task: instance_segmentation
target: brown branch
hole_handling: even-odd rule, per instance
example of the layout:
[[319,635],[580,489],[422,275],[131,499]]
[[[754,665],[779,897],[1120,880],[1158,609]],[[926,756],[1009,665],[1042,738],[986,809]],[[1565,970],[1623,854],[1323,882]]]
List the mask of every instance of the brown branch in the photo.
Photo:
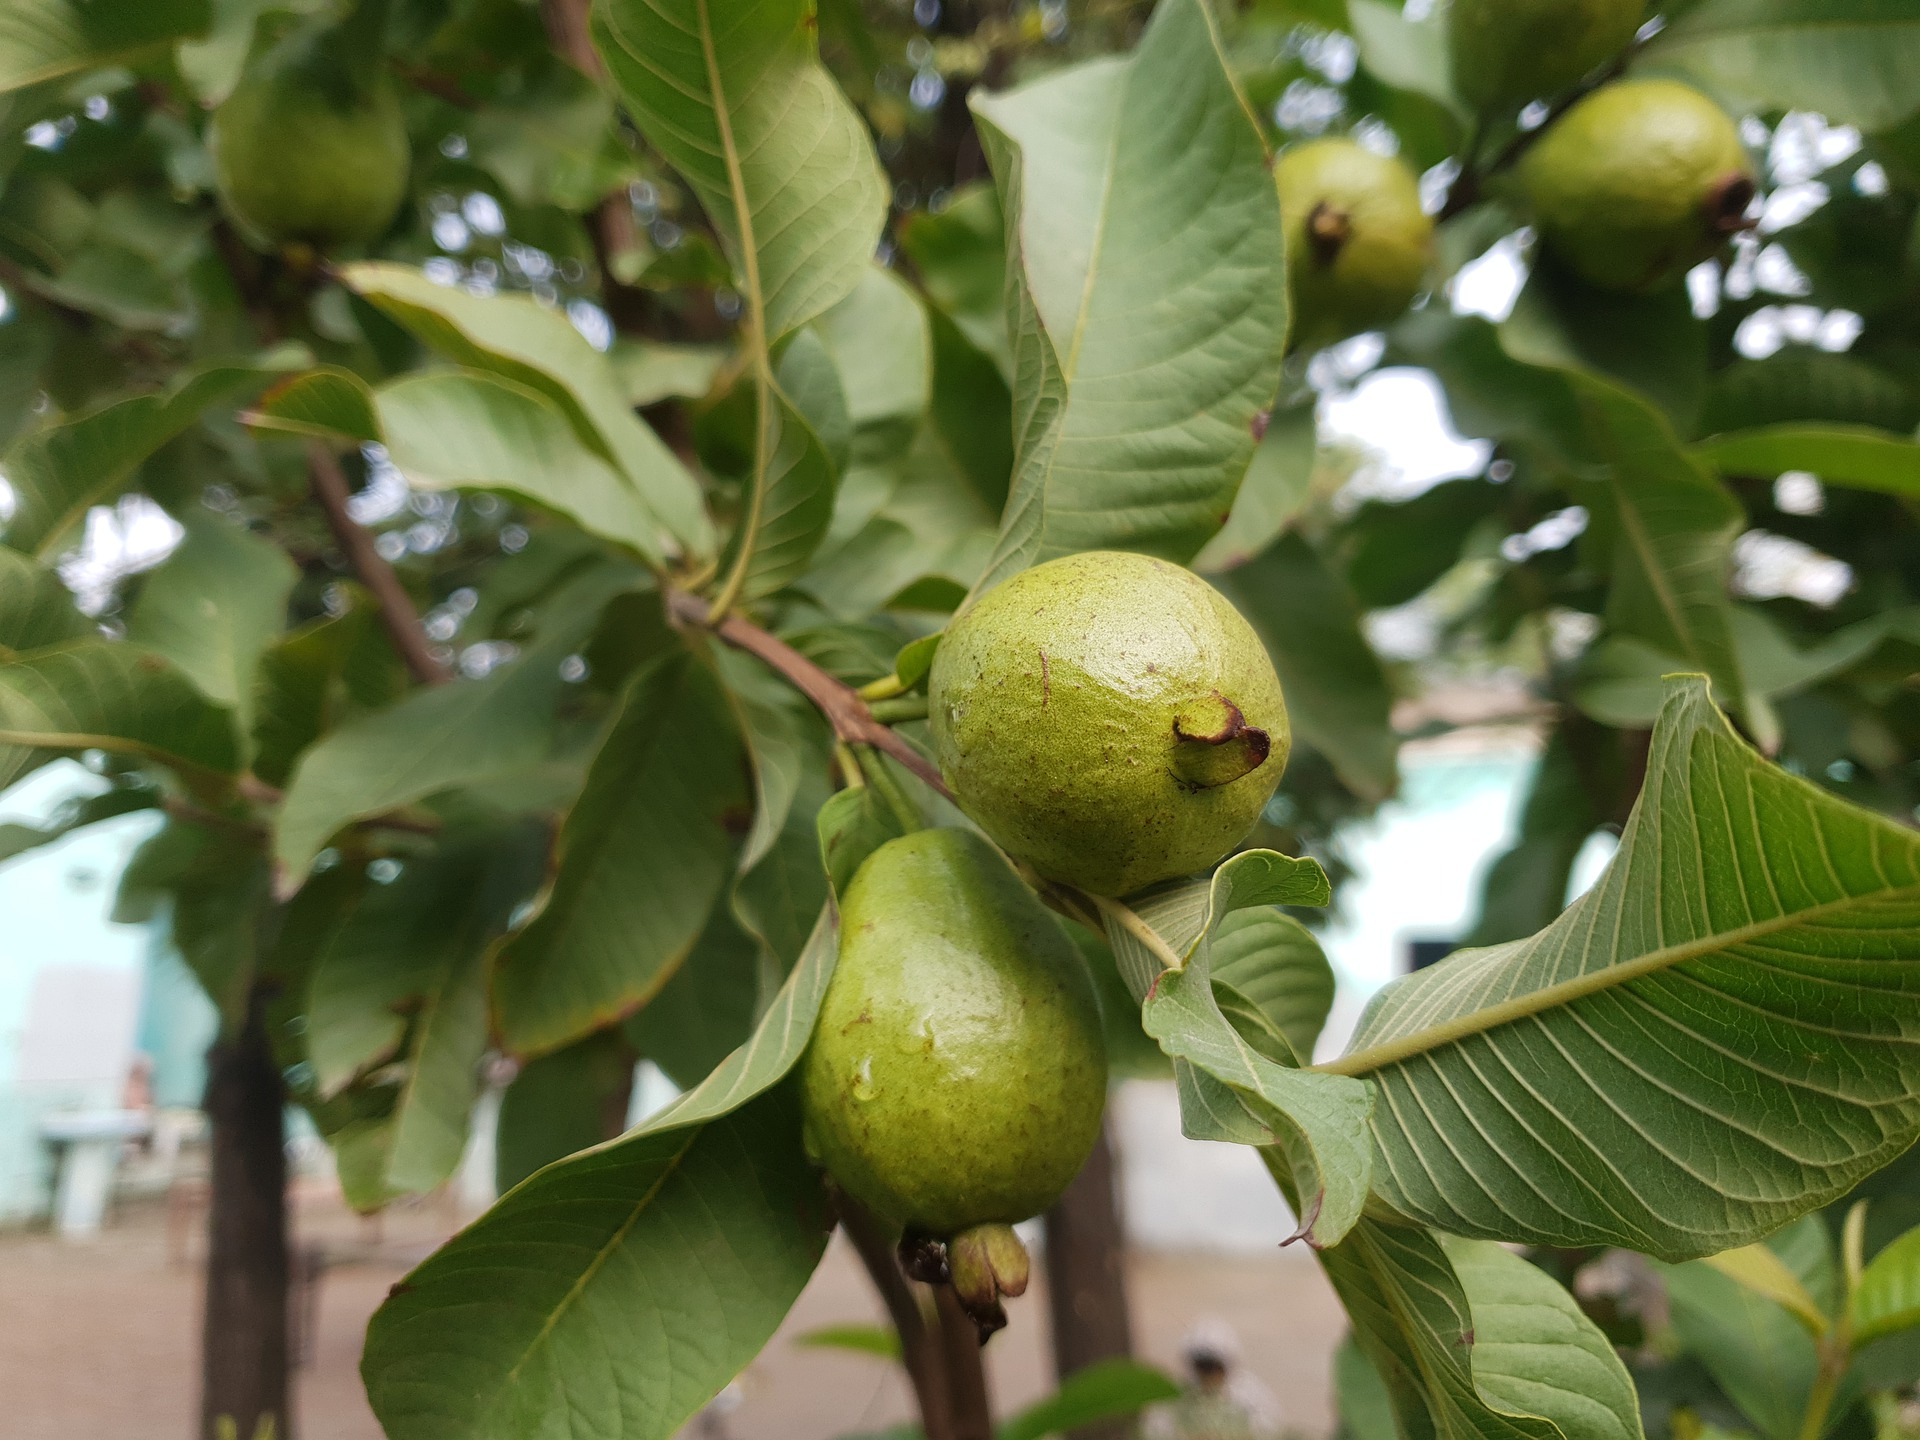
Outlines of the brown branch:
[[982,1355],[983,1340],[979,1326],[966,1311],[951,1285],[933,1286],[951,1398],[955,1440],[994,1440],[994,1431]]
[[736,613],[730,613],[713,626],[708,624],[708,602],[687,592],[674,590],[666,595],[671,615],[683,625],[711,630],[724,642],[754,656],[787,679],[820,710],[842,742],[869,746],[888,754],[947,799],[954,800],[935,766],[886,726],[878,722],[855,691],[767,631]]
[[431,653],[413,601],[390,564],[378,554],[371,535],[353,519],[346,508],[350,492],[345,476],[333,454],[319,441],[310,441],[307,447],[308,467],[312,493],[325,514],[332,533],[359,579],[374,596],[381,620],[397,652],[416,681],[426,684],[440,684],[452,678],[444,665]]
[[900,1338],[903,1364],[913,1388],[927,1440],[958,1440],[954,1425],[941,1340],[931,1329],[915,1292],[900,1269],[893,1247],[872,1216],[845,1194],[835,1191],[835,1202],[844,1228],[880,1294]]

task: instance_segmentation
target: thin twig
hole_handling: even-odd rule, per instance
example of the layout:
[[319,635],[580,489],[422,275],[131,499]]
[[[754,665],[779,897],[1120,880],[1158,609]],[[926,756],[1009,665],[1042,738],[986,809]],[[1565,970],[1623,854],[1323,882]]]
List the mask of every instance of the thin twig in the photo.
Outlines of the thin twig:
[[315,440],[307,445],[308,467],[312,493],[324,512],[333,535],[359,579],[374,596],[382,622],[403,662],[416,681],[426,684],[441,684],[452,678],[444,665],[431,653],[413,601],[390,564],[379,554],[369,533],[350,517],[347,507],[350,489],[336,458],[326,446]]
[[756,657],[787,679],[820,710],[842,742],[869,746],[888,754],[950,801],[954,798],[935,767],[889,728],[877,721],[855,691],[775,636],[736,613],[728,613],[715,624],[708,624],[709,603],[686,591],[668,591],[668,604],[673,616],[686,625],[710,629],[724,642]]
[[951,1400],[954,1440],[994,1440],[994,1431],[982,1355],[982,1340],[979,1326],[966,1311],[950,1285],[938,1285],[934,1291]]
[[918,1297],[900,1269],[894,1251],[872,1216],[844,1193],[836,1192],[835,1201],[843,1226],[885,1304],[901,1341],[903,1365],[913,1387],[927,1440],[956,1440],[942,1347],[921,1307]]

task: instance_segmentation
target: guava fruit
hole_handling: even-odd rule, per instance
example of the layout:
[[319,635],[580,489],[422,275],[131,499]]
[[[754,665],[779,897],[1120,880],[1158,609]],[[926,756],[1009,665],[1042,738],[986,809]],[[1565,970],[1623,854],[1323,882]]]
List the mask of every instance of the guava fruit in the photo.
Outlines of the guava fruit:
[[1310,350],[1382,325],[1399,315],[1420,289],[1431,259],[1433,223],[1421,208],[1417,179],[1404,163],[1346,139],[1332,138],[1292,146],[1281,154],[1275,166],[1287,251],[1288,286],[1292,304],[1292,347]]
[[305,242],[322,247],[373,240],[389,227],[407,191],[411,151],[400,103],[364,21],[334,27],[297,29],[259,57],[214,115],[209,132],[221,198],[236,218],[259,236],[274,243]]
[[1631,42],[1645,15],[1645,0],[1454,0],[1448,19],[1448,38],[1454,90],[1478,112],[1511,108],[1536,97],[1550,95],[1570,87]]
[[1259,637],[1225,598],[1199,577],[1177,565],[1134,553],[1089,552],[1056,559],[1016,575],[988,592],[950,626],[934,658],[929,685],[931,734],[937,763],[963,810],[1006,850],[1045,876],[1101,895],[1119,895],[1212,866],[1246,835],[1277,785],[1290,747],[1290,730],[1279,681]]
[[1571,107],[1522,157],[1517,178],[1549,253],[1591,284],[1615,291],[1649,290],[1719,250],[1733,233],[1749,226],[1745,212],[1755,193],[1754,170],[1733,121],[1707,97],[1676,81],[1649,79],[1606,84]]
[[982,1271],[1015,1275],[998,1229],[1046,1210],[1078,1172],[1098,1134],[1106,1091],[1106,1063],[1097,1003],[1083,960],[1063,929],[988,842],[972,830],[932,829],[891,840],[866,859],[842,897],[839,958],[800,1074],[808,1145],[845,1192],[910,1235],[951,1242],[955,1268],[979,1286]]

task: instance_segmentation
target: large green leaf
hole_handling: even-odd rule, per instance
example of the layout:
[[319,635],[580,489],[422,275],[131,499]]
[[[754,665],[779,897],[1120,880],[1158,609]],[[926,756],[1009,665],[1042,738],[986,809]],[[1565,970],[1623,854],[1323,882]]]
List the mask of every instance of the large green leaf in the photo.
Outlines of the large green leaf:
[[1815,1341],[1787,1309],[1702,1261],[1673,1268],[1664,1275],[1674,1328],[1689,1351],[1705,1366],[1765,1440],[1795,1440],[1819,1364]]
[[1354,1325],[1355,1338],[1391,1398],[1402,1436],[1421,1440],[1637,1440],[1641,1433],[1634,1385],[1605,1337],[1552,1278],[1498,1246],[1439,1237],[1402,1219],[1368,1215],[1342,1244],[1321,1252],[1321,1260]]
[[1446,11],[1438,10],[1417,21],[1406,18],[1399,7],[1384,0],[1347,0],[1346,6],[1363,65],[1379,80],[1397,89],[1424,95],[1458,114],[1465,109],[1454,94],[1445,29]]
[[0,548],[0,657],[10,658],[20,653],[95,634],[95,626],[74,607],[72,596],[55,573],[16,551]]
[[659,520],[618,471],[580,441],[561,407],[536,389],[498,375],[474,371],[436,371],[405,376],[381,388],[374,399],[390,458],[411,482],[423,488],[483,488],[513,494],[564,514],[591,532],[624,544],[657,565],[664,554]]
[[210,698],[235,713],[244,734],[250,733],[257,667],[263,653],[285,626],[288,600],[299,573],[280,547],[228,522],[197,511],[189,518],[183,543],[146,581],[127,618],[128,639],[171,660]]
[[[1183,1129],[1195,1137],[1277,1146],[1284,1152],[1302,1191],[1301,1234],[1317,1245],[1334,1243],[1353,1225],[1366,1198],[1371,1157],[1365,1129],[1373,1098],[1366,1085],[1326,1086],[1322,1077],[1299,1069],[1289,1054],[1277,1058],[1240,1032],[1223,1011],[1212,985],[1211,952],[1219,928],[1234,912],[1280,904],[1325,904],[1328,894],[1327,878],[1315,862],[1251,850],[1226,860],[1212,876],[1158,886],[1125,902],[1096,901],[1119,972],[1142,1005],[1142,1027],[1174,1061],[1182,1086]],[[1236,954],[1243,976],[1285,966],[1290,955],[1278,954],[1269,962]],[[1292,951],[1291,937],[1281,936],[1281,945]]]
[[886,209],[886,185],[864,123],[818,59],[815,16],[807,0],[598,0],[593,13],[594,37],[633,118],[651,145],[688,181],[730,248],[759,344],[770,345],[846,296],[862,278],[878,240]]
[[142,0],[129,5],[103,0],[11,0],[0,14],[0,92],[6,92],[81,70],[106,67],[173,40],[205,33],[211,23],[210,0]]
[[379,1191],[383,1195],[424,1192],[447,1180],[460,1160],[479,1083],[478,1064],[488,1040],[484,955],[516,904],[537,885],[544,847],[536,831],[523,829],[458,835],[434,852],[408,859],[397,879],[369,887],[344,925],[325,943],[313,969],[306,1012],[306,1046],[316,1089],[327,1098],[377,1067],[400,1063],[392,1111],[386,1121]]
[[1726,474],[1771,478],[1790,470],[1811,471],[1825,482],[1909,497],[1920,497],[1920,446],[1909,436],[1864,426],[1844,425],[1780,424],[1711,437],[1693,446],[1691,452]]
[[1392,692],[1382,664],[1360,627],[1360,609],[1349,591],[1303,536],[1287,533],[1256,559],[1215,580],[1251,621],[1265,643],[1282,682],[1292,729],[1300,739],[1329,758],[1343,781],[1358,794],[1375,801],[1391,793],[1397,782],[1398,738],[1391,725]]
[[475,297],[464,290],[436,285],[413,268],[385,262],[365,262],[343,267],[341,276],[348,285],[456,364],[493,373],[538,392],[559,407],[573,427],[577,438],[624,477],[637,505],[651,514],[691,557],[711,554],[715,537],[696,482],[655,433],[633,413],[613,365],[581,336],[561,311],[542,307],[525,296]]
[[980,588],[1035,563],[1083,549],[1123,546],[1188,561],[1224,523],[1254,449],[1253,420],[1275,394],[1288,316],[1277,198],[1261,133],[1229,70],[1213,20],[1203,0],[1162,0],[1132,57],[1093,61],[996,95],[974,90],[971,101],[1008,215],[1017,467],[998,546]]
[[1717,94],[1731,106],[1759,111],[1805,109],[1871,130],[1886,129],[1920,108],[1920,16],[1906,0],[1703,0],[1679,13],[1641,56],[1640,67],[1679,73]]
[[498,1193],[504,1194],[547,1165],[604,1142],[624,1121],[631,1104],[635,1075],[635,1056],[617,1031],[600,1031],[560,1050],[549,1052],[522,1064],[503,1095],[496,1134],[495,1182]]
[[[553,739],[554,709],[563,685],[559,666],[607,596],[579,594],[578,625],[533,646],[524,655],[476,680],[462,680],[417,691],[391,707],[357,716],[328,733],[303,752],[291,776],[276,825],[274,851],[282,890],[297,888],[330,838],[347,823],[408,805],[457,786],[482,784],[533,764],[545,756]],[[612,574],[603,581],[608,588],[623,582]],[[589,576],[582,586],[599,583]]]
[[493,975],[495,1013],[503,1044],[520,1055],[549,1051],[624,1017],[660,990],[692,949],[733,867],[735,842],[728,832],[728,818],[745,813],[748,797],[745,755],[725,695],[710,668],[684,651],[658,658],[636,676],[559,835],[553,879],[534,918],[499,950]]
[[838,941],[831,914],[823,914],[805,955],[751,1038],[698,1087],[625,1137],[539,1171],[397,1285],[370,1325],[362,1370],[372,1406],[392,1440],[528,1440],[589,1430],[643,1440],[664,1440],[757,1354],[812,1274],[830,1230],[823,1187],[801,1147],[798,1107],[790,1087],[774,1088],[804,1051],[834,966]]
[[124,490],[139,465],[213,406],[236,397],[300,363],[301,355],[275,352],[252,364],[219,365],[192,372],[168,390],[114,402],[26,435],[7,454],[3,468],[16,494],[16,509],[3,534],[6,545],[44,558],[55,553],[71,538],[90,507],[111,500]]
[[1468,952],[1391,984],[1369,1007],[1348,1055],[1322,1069],[1371,1077],[1381,1090],[1373,1121],[1378,1193],[1400,1212],[1460,1234],[1555,1244],[1621,1244],[1678,1260],[1746,1244],[1834,1197],[1901,1151],[1920,1133],[1920,1062],[1900,1036],[1920,978],[1920,836],[1768,765],[1732,732],[1700,677],[1675,677],[1651,745],[1645,786],[1606,874],[1552,925],[1529,940]]
[[1258,1010],[1303,1061],[1310,1058],[1336,993],[1334,973],[1317,939],[1301,922],[1272,907],[1257,906],[1232,912],[1221,920],[1210,940],[1211,975],[1217,993],[1224,984]]
[[129,644],[101,639],[76,639],[0,664],[0,788],[65,751],[102,749],[153,761],[178,771],[189,783],[219,787],[239,768],[238,738],[229,712],[210,702],[187,677],[164,659]]
[[781,388],[769,380],[764,392],[770,403],[769,419],[755,421],[765,451],[750,485],[749,507],[730,542],[726,564],[742,570],[742,595],[751,600],[772,594],[803,574],[812,555],[826,535],[833,518],[838,474],[818,435]]

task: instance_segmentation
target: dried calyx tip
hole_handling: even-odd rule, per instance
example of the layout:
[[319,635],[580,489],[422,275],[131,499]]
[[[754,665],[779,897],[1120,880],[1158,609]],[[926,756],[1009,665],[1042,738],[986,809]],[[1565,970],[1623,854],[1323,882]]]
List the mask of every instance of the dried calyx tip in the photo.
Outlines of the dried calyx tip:
[[1309,213],[1306,226],[1307,241],[1315,259],[1322,265],[1332,265],[1352,234],[1351,214],[1322,199]]
[[1746,213],[1757,192],[1756,182],[1749,176],[1738,172],[1721,177],[1709,191],[1704,205],[1709,227],[1719,234],[1728,235],[1754,228],[1758,221]]
[[980,1331],[981,1344],[1007,1323],[1002,1298],[1023,1295],[1030,1278],[1030,1259],[1022,1241],[1008,1224],[985,1224],[960,1232],[947,1243],[951,1281],[955,1294]]
[[1259,768],[1271,754],[1271,738],[1266,730],[1248,724],[1238,705],[1216,691],[1199,701],[1185,706],[1175,715],[1172,728],[1175,741],[1172,768],[1181,781],[1194,789],[1206,789],[1228,784]]

